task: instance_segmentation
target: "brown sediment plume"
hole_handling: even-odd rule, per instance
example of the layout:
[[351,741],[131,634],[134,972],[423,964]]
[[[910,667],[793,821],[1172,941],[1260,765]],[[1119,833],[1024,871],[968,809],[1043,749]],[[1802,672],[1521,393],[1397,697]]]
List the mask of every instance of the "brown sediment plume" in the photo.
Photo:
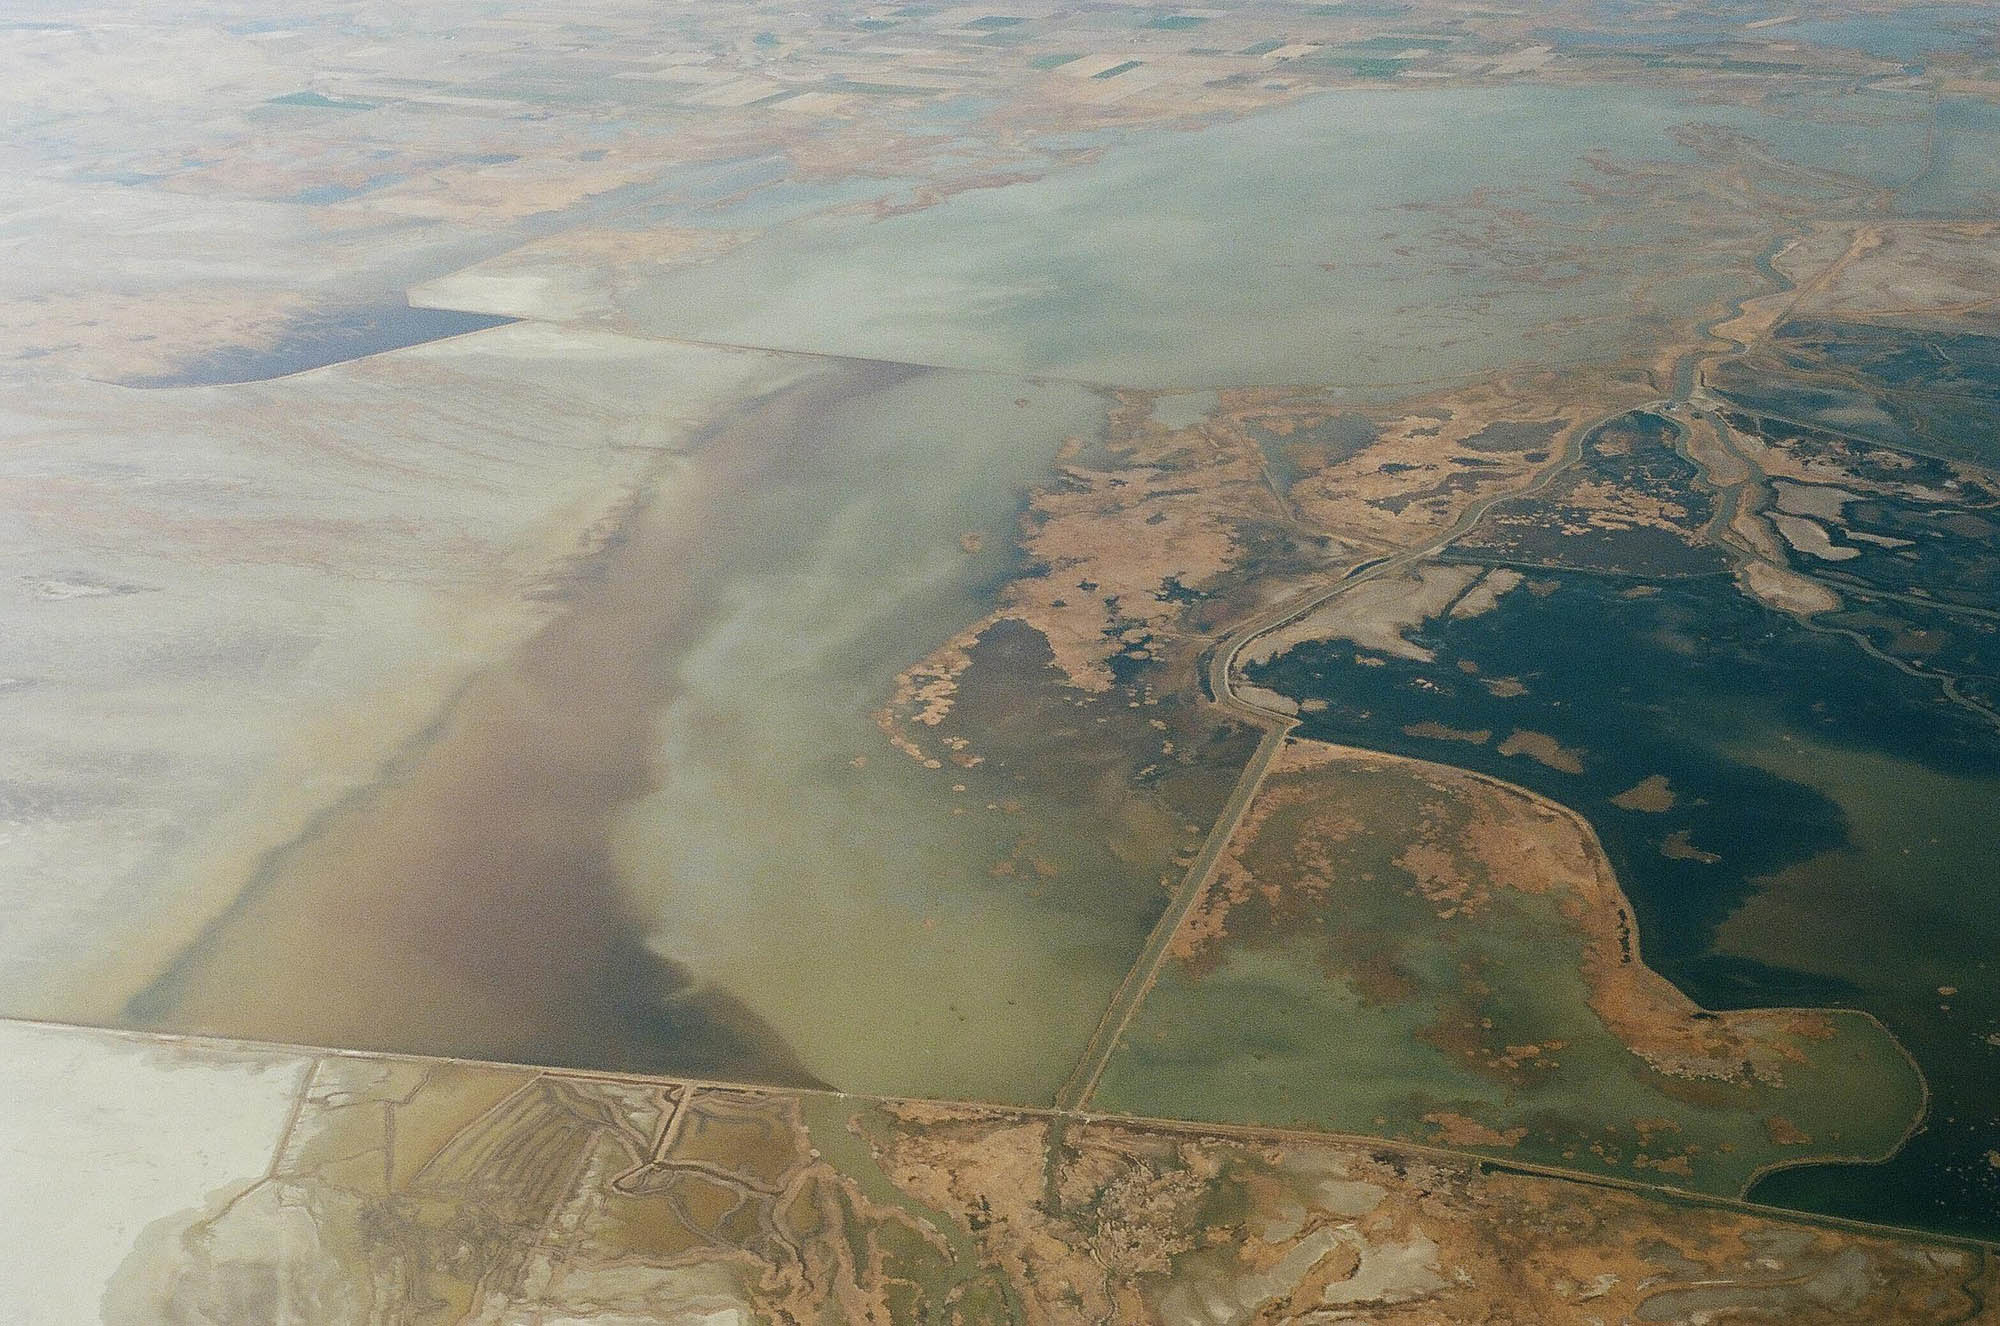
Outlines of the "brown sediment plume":
[[617,812],[653,787],[651,714],[671,700],[680,685],[666,660],[704,624],[709,606],[700,576],[703,514],[727,509],[727,493],[763,481],[811,438],[811,422],[839,397],[876,388],[898,369],[841,368],[752,408],[710,439],[697,464],[669,471],[571,579],[564,608],[513,657],[475,678],[380,782],[326,813],[309,832],[269,857],[229,910],[128,1005],[125,1019],[143,1026],[309,1044],[806,1084],[816,1082],[793,1052],[736,996],[698,984],[685,968],[652,952],[616,881],[608,840]]

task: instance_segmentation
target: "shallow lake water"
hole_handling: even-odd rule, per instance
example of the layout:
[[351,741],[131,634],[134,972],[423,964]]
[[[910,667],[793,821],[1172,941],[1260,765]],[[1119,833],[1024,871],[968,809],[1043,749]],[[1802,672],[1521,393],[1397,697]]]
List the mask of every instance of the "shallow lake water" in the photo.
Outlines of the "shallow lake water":
[[[2000,812],[2000,733],[1942,699],[1935,682],[1906,676],[1829,636],[1755,605],[1721,575],[1653,587],[1605,576],[1550,572],[1484,616],[1432,625],[1414,637],[1437,657],[1360,666],[1351,645],[1305,645],[1250,675],[1287,695],[1330,702],[1304,721],[1306,734],[1448,762],[1515,781],[1586,813],[1599,833],[1632,901],[1647,960],[1708,1008],[1790,1005],[1853,1007],[1877,1014],[1921,1064],[1935,1097],[1926,1130],[1890,1165],[1788,1173],[1769,1180],[1763,1194],[1854,1214],[1993,1233],[2000,1206],[2000,1173],[1985,1156],[2000,1143],[2000,1005],[1995,1005],[1992,823]],[[1551,767],[1505,737],[1540,733],[1574,758],[1573,768]],[[1648,809],[1632,790],[1657,777],[1671,796],[1663,809]]]
[[521,653],[474,679],[378,785],[330,810],[303,839],[273,857],[237,904],[126,1012],[137,1023],[290,1041],[838,1085],[873,1092],[1045,1101],[1066,1073],[1166,900],[1159,879],[1186,834],[1127,823],[1129,775],[1107,779],[1106,735],[1021,641],[1024,683],[1062,718],[1036,724],[1036,757],[927,768],[894,749],[872,719],[900,672],[985,614],[1018,565],[1013,540],[1022,504],[1067,436],[1096,437],[1108,402],[1093,390],[988,375],[826,362],[800,383],[737,409],[695,453],[671,459],[593,563],[579,570],[561,611]]
[[[1705,1077],[1659,1070],[1632,1051],[1600,1014],[1639,985],[1592,987],[1586,912],[1611,900],[1573,891],[1560,856],[1482,859],[1475,831],[1477,784],[1438,782],[1435,768],[1364,756],[1264,783],[1257,835],[1231,848],[1248,877],[1226,873],[1210,900],[1179,959],[1167,962],[1110,1062],[1092,1105],[1141,1115],[1322,1128],[1490,1148],[1504,1156],[1646,1180],[1656,1171],[1677,1185],[1734,1196],[1763,1167],[1818,1156],[1886,1155],[1921,1109],[1921,1081],[1891,1036],[1850,1013],[1800,1033],[1760,1027],[1784,1047],[1774,1073],[1741,1077],[1710,1065]],[[1650,1003],[1652,1044],[1700,1045],[1707,1024],[1666,1002]],[[1765,1121],[1775,1115],[1797,1129],[1789,1141],[1770,1137]],[[1530,835],[1539,821],[1516,800],[1509,811]],[[1733,1050],[1702,1052],[1724,1062]]]
[[[871,719],[900,671],[985,613],[997,581],[1014,567],[1012,540],[1024,485],[1041,477],[1064,434],[1096,435],[1104,403],[1090,391],[977,375],[930,373],[911,378],[820,417],[731,508],[707,513],[702,547],[715,606],[662,665],[674,669],[676,694],[654,723],[658,786],[623,815],[618,832],[620,871],[660,950],[746,1000],[826,1080],[857,1090],[1035,1100],[1065,1073],[1163,900],[1155,884],[1112,861],[1084,788],[998,778],[991,768],[929,770],[891,748]],[[1040,901],[989,873],[1030,832],[1038,854],[1101,881],[1096,901]]]
[[[1594,157],[1615,164],[1693,159],[1677,129],[1712,124],[1768,139],[1779,156],[1886,172],[1922,152],[1923,118],[1894,98],[1866,98],[1865,125],[1824,123],[1823,107],[1804,104],[1765,111],[1699,103],[1659,89],[1523,87],[1430,91],[1344,90],[1199,131],[1144,133],[1105,149],[1096,161],[1024,183],[963,193],[933,207],[880,220],[845,215],[781,225],[716,262],[670,274],[628,301],[627,313],[652,331],[707,340],[1153,386],[1196,387],[1253,383],[1406,384],[1491,371],[1520,361],[1548,365],[1624,352],[1650,330],[1630,315],[1636,294],[1680,315],[1721,294],[1729,278],[1683,242],[1673,200],[1629,209],[1611,230],[1596,229],[1589,250],[1617,245],[1616,261],[1597,261],[1553,238],[1604,209]],[[1487,248],[1488,206],[1534,217],[1535,231]]]

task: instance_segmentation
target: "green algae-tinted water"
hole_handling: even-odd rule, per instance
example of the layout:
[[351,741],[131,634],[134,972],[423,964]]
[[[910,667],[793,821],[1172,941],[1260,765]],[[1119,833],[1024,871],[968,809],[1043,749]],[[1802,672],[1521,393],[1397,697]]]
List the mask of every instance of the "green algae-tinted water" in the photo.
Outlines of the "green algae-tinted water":
[[[886,219],[824,218],[778,227],[714,263],[672,274],[628,301],[626,312],[649,330],[706,340],[1156,386],[1297,382],[1366,386],[1474,374],[1525,361],[1543,366],[1624,353],[1655,331],[1633,312],[1635,296],[1677,316],[1719,297],[1732,279],[1683,241],[1677,206],[1610,203],[1587,194],[1597,154],[1614,163],[1694,160],[1678,128],[1713,124],[1768,140],[1777,156],[1857,168],[1921,154],[1925,124],[1895,99],[1869,98],[1870,123],[1827,125],[1822,106],[1780,107],[1773,113],[1696,102],[1672,92],[1638,86],[1339,91],[1201,131],[1146,133],[1106,148],[1097,160],[1029,182],[962,193],[936,206]],[[1534,217],[1534,230],[1488,243],[1489,204]],[[1588,249],[1564,250],[1556,239],[1568,223],[1591,226]],[[1765,240],[1746,239],[1745,264]]]
[[2000,1146],[2000,925],[2000,778],[1928,769],[1906,751],[1861,750],[1781,733],[1737,748],[1738,757],[1818,791],[1840,806],[1849,828],[1847,845],[1785,868],[1722,926],[1719,945],[1771,963],[1856,985],[1926,1067],[1937,1102],[1927,1126],[1889,1166],[1816,1166],[1769,1176],[1752,1192],[1759,1200],[1830,1211],[1855,1218],[1908,1220],[1992,1236],[1996,1212],[1994,1150]]
[[[1207,941],[1218,955],[1167,963],[1109,1063],[1092,1105],[1144,1115],[1319,1128],[1482,1146],[1507,1156],[1735,1196],[1759,1169],[1803,1156],[1883,1155],[1897,1144],[1921,1107],[1921,1084],[1889,1034],[1852,1013],[1836,1018],[1825,1041],[1796,1041],[1781,1081],[1693,1079],[1657,1072],[1617,1040],[1592,1009],[1583,971],[1583,935],[1565,915],[1569,894],[1529,892],[1490,878],[1459,837],[1467,810],[1407,766],[1313,768],[1291,786],[1311,789],[1312,801],[1275,810],[1241,858],[1260,881],[1290,883],[1293,895],[1274,904],[1254,887],[1228,911],[1225,936]],[[1472,884],[1469,908],[1428,900],[1405,865],[1411,843],[1454,842],[1452,868]],[[1784,1117],[1800,1134],[1774,1138],[1765,1121]],[[1454,1135],[1471,1122],[1487,1137]]]
[[[1939,1228],[2000,1230],[2000,1170],[1991,1165],[2000,1083],[2000,984],[1990,955],[2000,950],[1991,827],[2000,817],[2000,735],[1966,710],[1944,703],[1934,682],[1911,677],[1745,598],[1722,576],[1655,587],[1611,577],[1552,572],[1506,596],[1492,614],[1434,624],[1416,638],[1438,651],[1432,664],[1390,658],[1360,667],[1351,645],[1307,645],[1250,672],[1256,683],[1329,706],[1304,718],[1305,735],[1406,753],[1494,773],[1582,810],[1597,827],[1635,909],[1648,961],[1707,1007],[1819,1004],[1859,1007],[1878,1014],[1920,1061],[1935,1095],[1926,1131],[1893,1162],[1829,1177],[1806,1171],[1771,1178],[1759,1194]],[[1515,729],[1543,733],[1582,755],[1579,775],[1497,751]],[[1622,808],[1610,800],[1655,774],[1666,777],[1675,804],[1664,813]],[[1408,735],[1403,728],[1421,722],[1496,733],[1486,745]],[[1829,926],[1847,938],[1837,945],[1815,938]]]

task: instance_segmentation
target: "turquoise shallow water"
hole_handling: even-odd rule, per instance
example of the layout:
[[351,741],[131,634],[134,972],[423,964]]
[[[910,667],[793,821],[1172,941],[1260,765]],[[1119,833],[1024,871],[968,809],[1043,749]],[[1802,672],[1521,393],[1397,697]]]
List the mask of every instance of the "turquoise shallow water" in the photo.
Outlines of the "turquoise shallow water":
[[[1922,149],[1923,119],[1906,97],[1850,97],[1834,122],[1812,98],[1756,110],[1700,103],[1647,86],[1579,89],[1528,85],[1481,89],[1340,91],[1204,130],[1148,132],[1106,149],[1095,162],[1006,187],[969,191],[925,210],[878,220],[851,215],[783,224],[712,264],[671,274],[630,298],[626,312],[651,331],[717,341],[1149,386],[1306,382],[1363,387],[1475,374],[1522,362],[1549,364],[1621,353],[1658,330],[1632,315],[1635,294],[1672,316],[1719,296],[1730,277],[1690,244],[1675,200],[1620,193],[1632,186],[1600,167],[1694,159],[1682,129],[1699,124],[1756,136],[1777,159],[1888,178]],[[1774,178],[1770,188],[1822,187]]]

